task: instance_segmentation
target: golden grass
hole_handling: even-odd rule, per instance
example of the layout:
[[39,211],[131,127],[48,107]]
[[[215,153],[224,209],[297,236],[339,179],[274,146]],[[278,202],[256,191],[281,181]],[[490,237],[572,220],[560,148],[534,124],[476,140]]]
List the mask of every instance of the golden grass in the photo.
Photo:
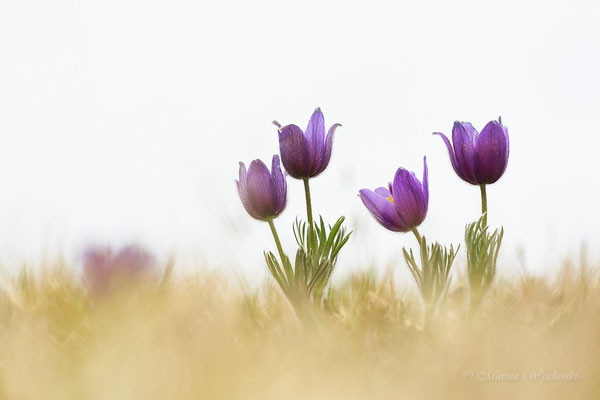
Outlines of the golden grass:
[[472,322],[465,317],[467,293],[463,284],[453,288],[428,329],[423,329],[419,301],[411,291],[396,292],[389,276],[377,281],[368,274],[352,277],[332,290],[326,310],[319,312],[317,327],[304,327],[275,287],[269,285],[250,293],[236,284],[214,276],[175,278],[163,286],[137,285],[101,298],[90,298],[70,274],[59,268],[36,279],[23,277],[7,284],[0,297],[0,397],[8,399],[349,399],[452,398],[569,399],[600,398],[600,291],[597,279],[565,270],[555,279],[530,277],[497,282]]

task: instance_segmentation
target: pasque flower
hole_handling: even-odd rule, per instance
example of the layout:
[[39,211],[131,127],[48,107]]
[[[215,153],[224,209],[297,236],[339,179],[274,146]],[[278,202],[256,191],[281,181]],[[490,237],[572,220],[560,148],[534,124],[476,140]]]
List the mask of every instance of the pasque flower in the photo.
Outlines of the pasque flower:
[[312,115],[305,132],[297,125],[291,124],[281,127],[277,122],[273,122],[279,126],[279,138],[280,152],[283,164],[288,174],[297,179],[301,179],[315,177],[325,170],[329,163],[331,156],[333,138],[336,128],[342,125],[337,123],[330,127],[325,136],[325,125],[323,113],[318,107]]
[[433,133],[441,136],[447,146],[453,168],[459,177],[465,181],[474,185],[482,185],[495,183],[502,176],[506,169],[509,156],[509,139],[507,127],[503,126],[500,119],[488,122],[480,133],[468,122],[455,121],[452,133],[453,146],[443,133],[437,132]]
[[112,248],[100,246],[93,246],[89,247],[84,251],[83,258],[83,265],[84,281],[92,292],[97,293],[101,293],[113,288],[120,283],[129,283],[150,276],[156,265],[156,262],[152,254],[139,245],[131,244],[121,248],[118,252],[114,252]]
[[359,190],[360,197],[364,204],[369,210],[379,223],[389,230],[397,232],[408,232],[422,223],[426,216],[428,208],[429,195],[428,188],[428,172],[426,158],[424,158],[424,165],[423,182],[419,181],[413,172],[410,172],[403,168],[399,168],[396,173],[394,178],[393,183],[389,184],[389,190],[381,186],[373,191],[366,189]]
[[247,171],[243,162],[240,162],[239,175],[239,179],[236,183],[240,198],[246,210],[253,218],[265,221],[273,218],[279,215],[284,209],[286,205],[286,201],[287,187],[285,178],[281,170],[279,156],[273,155],[271,172],[261,160],[255,160],[251,162]]

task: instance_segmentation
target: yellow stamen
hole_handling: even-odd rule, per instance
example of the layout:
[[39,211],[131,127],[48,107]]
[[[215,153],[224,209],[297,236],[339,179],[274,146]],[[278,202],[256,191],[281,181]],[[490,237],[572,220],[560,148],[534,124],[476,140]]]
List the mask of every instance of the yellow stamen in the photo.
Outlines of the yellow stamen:
[[386,199],[393,204],[394,202],[393,198],[391,195],[386,198]]

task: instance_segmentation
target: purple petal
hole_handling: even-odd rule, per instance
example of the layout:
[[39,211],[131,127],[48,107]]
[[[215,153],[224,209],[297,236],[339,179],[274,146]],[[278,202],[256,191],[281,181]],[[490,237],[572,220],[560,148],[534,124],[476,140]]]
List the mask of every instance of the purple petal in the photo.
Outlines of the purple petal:
[[243,162],[239,162],[239,182],[245,184],[247,172],[245,164]]
[[246,205],[247,201],[245,198],[246,190],[247,171],[244,163],[243,162],[239,162],[239,180],[236,180],[236,185],[240,199],[241,199],[243,204]]
[[86,249],[83,256],[83,268],[84,280],[90,289],[96,291],[103,291],[108,285],[111,272],[113,254],[111,249],[108,247],[102,247],[94,246]]
[[475,177],[474,167],[475,151],[475,145],[478,134],[477,130],[468,122],[463,122],[455,121],[452,136],[453,143],[456,162],[456,172],[462,179],[470,183],[474,184],[478,183]]
[[284,166],[289,175],[295,178],[299,179],[310,176],[311,169],[310,166],[310,156],[308,146],[303,132],[298,126],[291,124],[284,127],[279,130],[279,141],[281,158]]
[[258,219],[262,219],[260,216],[259,211],[254,208],[253,204],[250,200],[247,193],[246,189],[240,183],[236,181],[238,193],[244,207],[248,213],[249,214],[254,218]]
[[94,266],[100,266],[109,264],[112,257],[112,251],[110,247],[104,246],[102,247],[96,246],[86,248],[83,255],[83,260],[85,265]]
[[247,211],[255,218],[260,219],[264,219],[274,214],[275,206],[273,202],[271,186],[271,175],[265,164],[260,160],[253,160],[248,169],[245,196],[248,202]]
[[495,182],[502,176],[506,169],[509,155],[509,141],[507,128],[497,121],[490,121],[483,129],[477,140],[476,145],[477,155],[475,159],[475,167],[478,182],[484,184],[490,184]]
[[124,283],[133,282],[132,279],[142,278],[150,275],[156,265],[155,260],[151,253],[138,245],[133,244],[124,247],[116,254],[108,247],[98,247],[88,248],[84,255],[84,281],[92,293],[98,295],[116,287],[117,284]]
[[311,176],[315,176],[323,161],[323,155],[325,139],[325,126],[323,113],[321,112],[320,108],[316,108],[309,121],[305,134],[310,161]]
[[341,127],[342,124],[336,123],[329,129],[327,135],[325,143],[324,151],[321,165],[317,172],[317,175],[324,171],[329,164],[332,152],[332,145],[335,132],[336,128]]
[[119,273],[124,273],[130,275],[137,275],[142,273],[149,272],[150,267],[154,262],[153,256],[147,251],[138,245],[133,244],[123,247],[118,253],[114,260],[115,267],[120,269]]
[[435,132],[432,134],[440,136],[443,140],[448,150],[450,158],[451,163],[456,174],[460,176],[462,175],[459,172],[453,147],[446,135],[440,132]]
[[377,187],[374,192],[379,195],[385,198],[391,197],[391,193],[387,188],[381,187]]
[[281,170],[280,165],[280,160],[278,155],[274,155],[272,161],[271,173],[272,177],[272,188],[274,203],[276,206],[276,215],[280,214],[284,209],[286,205],[287,191],[287,186],[285,178]]
[[422,186],[425,205],[424,209],[426,214],[422,215],[422,221],[425,218],[428,207],[429,196],[428,183],[428,167],[426,161],[426,156],[424,156],[424,166],[423,177]]
[[400,217],[394,205],[385,197],[368,189],[363,189],[358,192],[363,203],[380,224],[389,230],[396,232],[404,232],[410,229]]
[[258,210],[255,209],[251,201],[248,196],[247,187],[247,171],[244,163],[240,161],[239,174],[239,181],[236,181],[236,185],[238,192],[240,198],[244,207],[249,214],[254,218],[258,218]]
[[409,229],[419,225],[423,220],[427,211],[427,200],[425,196],[423,186],[412,172],[410,172],[403,168],[399,168],[396,173],[393,184],[393,192],[394,205],[405,222]]

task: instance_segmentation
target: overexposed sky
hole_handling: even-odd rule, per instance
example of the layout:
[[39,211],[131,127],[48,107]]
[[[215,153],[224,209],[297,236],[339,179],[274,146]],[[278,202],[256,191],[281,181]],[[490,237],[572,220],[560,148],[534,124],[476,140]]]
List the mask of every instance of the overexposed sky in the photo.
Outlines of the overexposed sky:
[[[515,266],[523,258],[529,270],[549,273],[564,257],[576,254],[584,240],[593,250],[600,245],[600,193],[598,181],[600,138],[597,115],[600,109],[600,4],[596,1],[369,1],[252,1],[22,1],[0,3],[0,262],[7,269],[61,255],[74,260],[86,243],[140,241],[160,256],[175,252],[187,269],[208,265],[257,277],[266,275],[261,250],[274,248],[267,226],[246,216],[235,189],[239,161],[268,160],[279,149],[273,120],[305,126],[314,107],[322,106],[327,126],[340,121],[330,167],[312,182],[315,212],[332,222],[343,213],[356,231],[339,261],[345,271],[372,266],[406,268],[399,258],[402,245],[414,245],[414,237],[388,232],[371,219],[357,196],[357,189],[385,185],[400,165],[422,175],[422,157],[427,154],[430,168],[430,211],[420,231],[432,240],[461,243],[465,224],[479,216],[479,191],[454,175],[444,145],[431,131],[450,133],[454,119],[471,121],[477,129],[501,114],[511,137],[511,156],[505,177],[488,189],[491,225],[506,227],[503,263]],[[304,217],[302,183],[288,178],[289,202],[287,210],[276,222],[289,252],[293,253],[291,224],[297,213]]]

